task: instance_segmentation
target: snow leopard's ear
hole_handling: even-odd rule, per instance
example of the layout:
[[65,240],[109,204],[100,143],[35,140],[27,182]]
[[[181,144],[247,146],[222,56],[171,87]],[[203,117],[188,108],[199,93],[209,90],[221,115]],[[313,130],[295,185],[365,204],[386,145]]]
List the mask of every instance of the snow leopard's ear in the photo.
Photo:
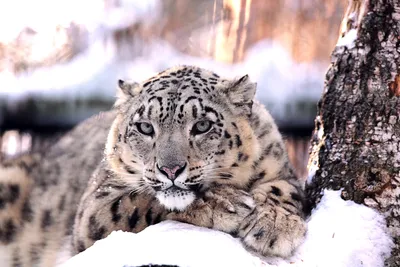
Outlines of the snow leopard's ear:
[[136,95],[140,92],[139,85],[137,82],[129,81],[125,81],[120,79],[119,81],[118,79],[118,85],[119,91],[128,96],[132,97]]
[[122,80],[118,80],[117,99],[116,104],[115,102],[115,107],[119,107],[120,106],[140,93],[141,88],[138,83],[134,82],[130,82]]
[[246,75],[232,82],[232,84],[228,87],[227,92],[228,97],[232,104],[244,110],[247,115],[251,114],[251,110],[253,101],[256,91],[257,84],[250,82],[249,76]]

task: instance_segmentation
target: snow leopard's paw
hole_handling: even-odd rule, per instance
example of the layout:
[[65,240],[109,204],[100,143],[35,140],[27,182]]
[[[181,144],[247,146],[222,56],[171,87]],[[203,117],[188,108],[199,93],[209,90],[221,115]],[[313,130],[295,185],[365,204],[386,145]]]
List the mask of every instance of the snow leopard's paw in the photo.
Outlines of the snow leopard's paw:
[[197,199],[186,209],[182,211],[171,211],[166,217],[166,219],[175,220],[192,224],[203,227],[210,228],[228,233],[234,236],[237,236],[239,228],[244,219],[248,217],[255,208],[255,203],[252,196],[248,193],[242,190],[226,185],[213,185],[210,189],[205,192],[203,197]]
[[170,211],[166,216],[166,220],[173,220],[191,224],[202,227],[212,228],[213,224],[212,220],[213,214],[212,207],[202,199],[200,198],[194,201],[189,207],[182,211]]
[[236,237],[240,225],[246,217],[248,217],[255,208],[255,203],[252,196],[248,193],[242,190],[226,185],[221,185],[212,188],[206,192],[204,199],[212,207],[213,213],[213,229],[219,230],[230,234]]
[[240,227],[239,234],[245,246],[258,253],[264,256],[274,256],[287,257],[292,255],[294,251],[304,240],[307,229],[306,222],[299,216],[289,212],[281,207],[264,204],[256,207],[256,208],[242,223]]

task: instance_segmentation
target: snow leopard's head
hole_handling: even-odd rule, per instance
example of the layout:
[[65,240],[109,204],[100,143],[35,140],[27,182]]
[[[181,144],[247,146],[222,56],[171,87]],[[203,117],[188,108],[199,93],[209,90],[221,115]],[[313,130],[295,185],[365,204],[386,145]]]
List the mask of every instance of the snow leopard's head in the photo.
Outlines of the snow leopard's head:
[[118,174],[136,191],[154,194],[165,207],[172,210],[183,210],[195,200],[199,193],[207,189],[211,182],[244,184],[248,182],[251,166],[258,154],[254,135],[248,120],[256,88],[255,84],[250,82],[247,75],[235,80],[222,79],[216,74],[197,67],[182,66],[169,69],[139,84],[120,81],[120,96],[116,103],[119,113],[111,129],[107,144],[108,159],[114,171]]

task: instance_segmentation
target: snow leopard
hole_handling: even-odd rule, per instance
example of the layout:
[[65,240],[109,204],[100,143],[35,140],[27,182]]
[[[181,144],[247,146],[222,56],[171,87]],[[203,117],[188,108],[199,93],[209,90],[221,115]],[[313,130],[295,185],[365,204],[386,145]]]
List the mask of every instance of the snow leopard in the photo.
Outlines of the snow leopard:
[[282,137],[274,120],[264,106],[255,99],[256,85],[247,75],[234,79],[224,78],[213,72],[199,67],[184,65],[170,68],[140,83],[118,80],[117,99],[113,108],[81,123],[43,151],[36,151],[0,163],[0,259],[4,266],[54,266],[62,260],[85,250],[114,231],[119,230],[137,233],[149,226],[165,220],[174,220],[222,231],[240,239],[244,247],[263,256],[289,257],[303,241],[307,230],[303,185],[296,175],[289,161]]

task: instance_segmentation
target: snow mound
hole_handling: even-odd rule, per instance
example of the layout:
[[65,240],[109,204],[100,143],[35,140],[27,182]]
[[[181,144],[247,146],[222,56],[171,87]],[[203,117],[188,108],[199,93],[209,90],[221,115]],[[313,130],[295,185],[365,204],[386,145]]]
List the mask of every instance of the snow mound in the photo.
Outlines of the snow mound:
[[137,266],[152,264],[176,265],[181,267],[220,266],[241,267],[245,266],[330,267],[383,267],[384,259],[389,256],[392,245],[392,241],[387,231],[384,217],[372,209],[340,198],[340,192],[326,190],[321,202],[314,211],[309,221],[309,229],[305,243],[298,250],[292,258],[286,260],[277,258],[260,258],[244,249],[239,240],[224,233],[178,222],[168,221],[149,227],[137,234],[119,231],[111,233],[108,237],[95,243],[92,247],[72,258],[63,265],[63,267],[84,266],[108,267]]

